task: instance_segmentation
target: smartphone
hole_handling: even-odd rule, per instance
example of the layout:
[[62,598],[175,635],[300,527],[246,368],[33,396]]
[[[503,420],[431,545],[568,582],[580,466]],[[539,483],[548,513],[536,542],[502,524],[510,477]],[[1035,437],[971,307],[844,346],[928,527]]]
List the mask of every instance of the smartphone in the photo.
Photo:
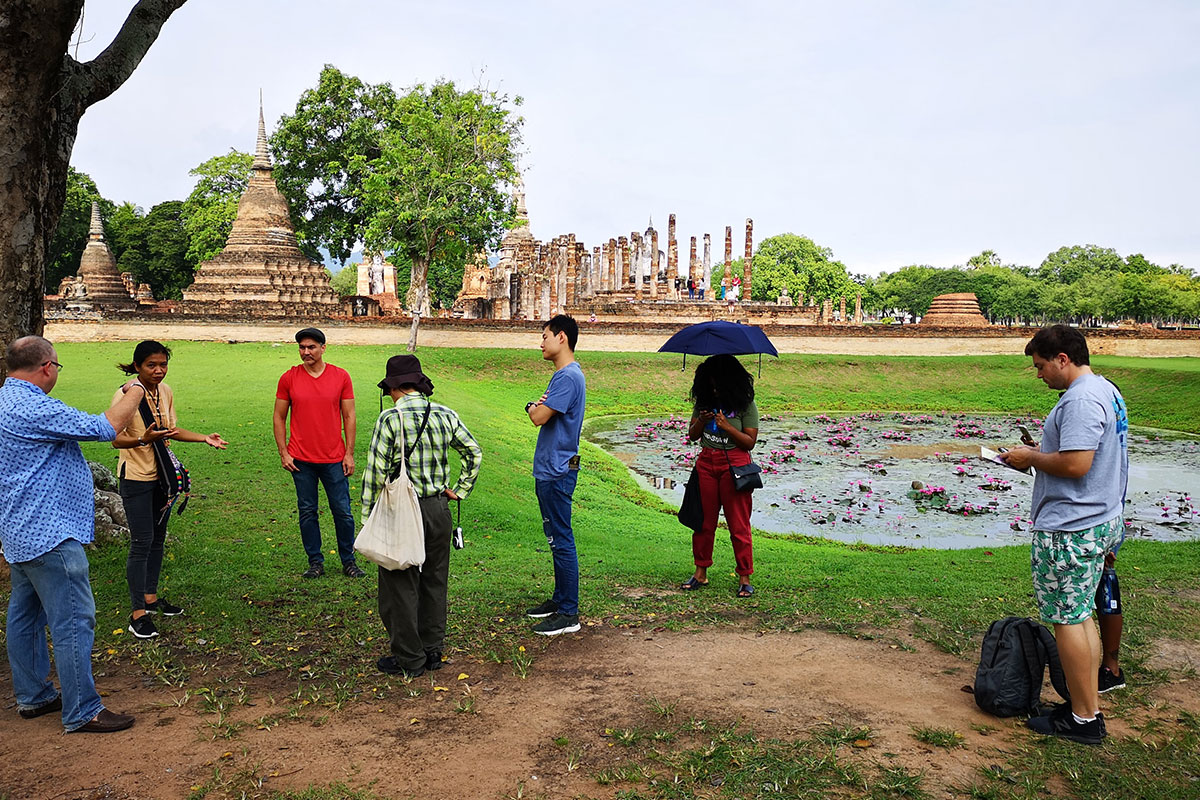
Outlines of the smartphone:
[[1033,447],[1035,443],[1028,429],[1022,425],[1017,426],[1021,434],[1021,440],[1025,445]]

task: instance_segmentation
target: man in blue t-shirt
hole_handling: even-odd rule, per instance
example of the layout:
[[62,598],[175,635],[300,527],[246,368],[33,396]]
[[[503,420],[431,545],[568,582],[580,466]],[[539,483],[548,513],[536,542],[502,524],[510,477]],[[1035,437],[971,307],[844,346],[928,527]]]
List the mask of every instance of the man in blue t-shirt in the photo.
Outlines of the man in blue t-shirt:
[[555,588],[552,598],[526,611],[529,617],[543,620],[532,628],[536,634],[551,636],[579,631],[580,627],[578,615],[578,561],[571,523],[571,505],[579,468],[579,443],[586,399],[586,383],[581,368],[573,356],[578,337],[578,325],[571,316],[557,315],[544,324],[541,345],[543,359],[553,362],[556,370],[544,395],[539,400],[526,404],[526,411],[532,423],[540,428],[533,463],[533,476],[545,533],[553,556]]
[[1078,330],[1062,324],[1040,330],[1025,347],[1041,380],[1063,393],[1045,421],[1041,447],[1018,447],[1000,456],[1011,466],[1020,469],[1032,466],[1037,470],[1032,499],[1033,536],[1031,561],[1036,599],[1042,618],[1052,624],[1071,699],[1048,715],[1031,718],[1026,725],[1038,732],[1089,744],[1099,744],[1106,735],[1104,720],[1099,710],[1098,683],[1102,646],[1091,616],[1105,559],[1121,542],[1123,527],[1122,513],[1128,477],[1128,416],[1123,396],[1112,383],[1091,371],[1086,340]]

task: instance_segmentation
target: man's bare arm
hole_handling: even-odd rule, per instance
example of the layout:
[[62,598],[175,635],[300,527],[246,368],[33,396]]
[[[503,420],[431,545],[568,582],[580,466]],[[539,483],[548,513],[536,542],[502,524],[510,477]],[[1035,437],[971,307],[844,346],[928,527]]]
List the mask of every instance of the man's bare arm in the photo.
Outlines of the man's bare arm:
[[124,430],[132,419],[138,405],[144,397],[145,389],[140,383],[133,381],[126,385],[124,393],[104,414],[109,422],[117,432]]

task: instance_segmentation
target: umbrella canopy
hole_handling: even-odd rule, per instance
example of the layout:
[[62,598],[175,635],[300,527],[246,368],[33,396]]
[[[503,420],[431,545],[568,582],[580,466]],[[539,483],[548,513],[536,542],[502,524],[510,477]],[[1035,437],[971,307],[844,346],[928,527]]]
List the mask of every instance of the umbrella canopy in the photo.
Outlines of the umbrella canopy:
[[673,352],[705,356],[719,354],[741,355],[746,354],[767,354],[778,357],[778,352],[763,331],[758,327],[725,321],[709,321],[688,326],[677,332],[660,348],[658,352]]

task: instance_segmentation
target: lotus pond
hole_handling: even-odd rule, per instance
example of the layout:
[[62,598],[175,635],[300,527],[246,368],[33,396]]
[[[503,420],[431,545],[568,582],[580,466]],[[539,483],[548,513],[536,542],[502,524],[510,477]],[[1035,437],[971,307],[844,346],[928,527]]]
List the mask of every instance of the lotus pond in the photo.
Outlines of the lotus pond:
[[[763,416],[754,457],[763,469],[764,488],[755,492],[752,525],[762,530],[783,534],[809,535],[849,542],[943,548],[1003,546],[1028,542],[1028,517],[1033,478],[980,457],[980,447],[1011,447],[1019,441],[1018,425],[1024,425],[1040,440],[1042,419],[984,415],[866,412],[854,414],[793,417]],[[1165,541],[1200,538],[1200,438],[1166,431],[1133,428],[1130,433],[1130,482],[1126,512],[1127,536]],[[686,439],[687,417],[607,418],[588,423],[585,437],[625,463],[642,485],[677,506],[699,449]]]

